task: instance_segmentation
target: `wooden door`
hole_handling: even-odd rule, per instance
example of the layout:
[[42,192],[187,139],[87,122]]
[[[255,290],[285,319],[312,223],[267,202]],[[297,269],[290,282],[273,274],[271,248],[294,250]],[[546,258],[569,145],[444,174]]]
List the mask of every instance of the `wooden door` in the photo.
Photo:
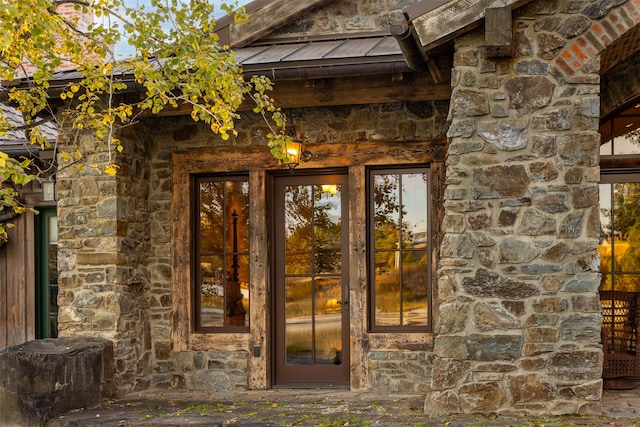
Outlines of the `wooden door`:
[[348,184],[347,175],[338,174],[326,175],[296,175],[276,177],[274,188],[275,225],[274,230],[275,312],[274,379],[276,385],[289,384],[349,384],[349,315],[348,292]]

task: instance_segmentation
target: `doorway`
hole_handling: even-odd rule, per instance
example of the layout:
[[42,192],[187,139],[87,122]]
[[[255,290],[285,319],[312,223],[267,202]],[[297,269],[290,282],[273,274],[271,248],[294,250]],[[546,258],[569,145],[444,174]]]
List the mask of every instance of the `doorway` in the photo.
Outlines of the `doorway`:
[[58,291],[58,270],[57,266],[58,240],[57,212],[55,207],[44,207],[39,209],[36,226],[38,243],[36,250],[37,259],[36,272],[37,281],[36,290],[36,338],[56,338],[58,334],[58,305],[57,301]]
[[348,221],[348,179],[347,174],[301,175],[278,176],[274,180],[274,256],[275,302],[274,385],[331,384],[349,384],[349,356]]

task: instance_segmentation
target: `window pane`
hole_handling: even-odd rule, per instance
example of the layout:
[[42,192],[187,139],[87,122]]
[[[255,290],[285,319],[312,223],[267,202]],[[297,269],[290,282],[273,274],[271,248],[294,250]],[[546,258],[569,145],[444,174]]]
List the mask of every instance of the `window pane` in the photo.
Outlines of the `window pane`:
[[406,174],[402,176],[402,203],[403,247],[410,247],[415,245],[419,241],[425,243],[428,241],[427,236],[427,179],[426,174]]
[[224,299],[225,295],[224,270],[224,256],[202,256],[200,265],[201,269],[200,302],[201,311],[200,316],[202,326],[215,327],[220,327],[224,326]]
[[286,274],[312,274],[312,234],[313,200],[312,187],[308,186],[289,186],[285,188],[285,225],[286,241],[285,252],[286,260]]
[[227,257],[227,262],[229,273],[226,278],[225,295],[225,314],[227,326],[249,326],[249,257],[246,255],[233,255]]
[[227,232],[234,236],[226,239],[228,252],[248,252],[249,248],[249,206],[248,181],[228,181],[226,184],[226,193],[225,197],[227,224]]
[[429,273],[430,249],[428,173],[426,169],[412,170],[388,173],[375,173],[371,175],[373,239],[373,276],[372,292],[374,327],[428,327],[430,323],[429,306],[429,293],[430,280]]
[[614,271],[622,271],[627,272],[640,271],[640,222],[637,221],[640,219],[640,183],[617,183],[612,185],[613,207],[611,224],[609,225],[610,243],[612,247],[612,262]]
[[403,311],[403,325],[427,325],[428,321],[427,303],[428,299],[428,251],[406,251],[403,256],[403,297],[402,301]]
[[286,364],[304,365],[313,363],[313,282],[311,277],[286,278],[286,293],[285,298],[286,304],[285,311],[286,315],[285,334]]
[[196,317],[200,319],[197,328],[249,327],[249,207],[248,184],[247,180],[230,179],[221,181],[213,178],[199,180],[199,216],[200,226],[197,232],[196,241],[200,243],[196,256],[200,261],[199,270],[194,274],[198,280],[195,295],[198,311]]
[[374,279],[375,293],[374,297],[375,311],[375,324],[379,326],[396,326],[400,325],[400,314],[401,310],[400,303],[400,278],[399,263],[400,251],[382,251],[375,254],[375,275]]
[[373,175],[374,227],[374,243],[375,249],[396,249],[399,244],[400,200],[399,175],[391,174],[377,174]]
[[200,250],[204,253],[222,253],[224,241],[223,235],[224,231],[224,187],[222,182],[202,182],[200,185],[200,239],[201,245]]
[[600,254],[600,272],[607,272],[612,270],[612,255],[614,242],[611,234],[613,229],[612,224],[612,212],[611,205],[612,184],[599,184],[599,198],[601,230],[601,234],[602,234],[598,250]]
[[636,292],[640,292],[640,274],[603,274],[601,278],[600,291],[607,291]]
[[638,127],[640,122],[638,116],[623,116],[621,117],[616,117],[613,121],[614,132],[613,153],[614,155],[627,154],[640,154],[640,134]]
[[314,190],[315,194],[315,201],[313,210],[314,220],[314,271],[316,274],[325,273],[340,273],[341,269],[341,226],[342,222],[341,213],[341,189],[339,185],[327,185],[325,186],[316,186]]
[[341,306],[338,301],[341,285],[339,277],[333,278],[325,278],[316,281],[315,322],[315,364],[323,364],[340,365],[342,360],[342,323]]

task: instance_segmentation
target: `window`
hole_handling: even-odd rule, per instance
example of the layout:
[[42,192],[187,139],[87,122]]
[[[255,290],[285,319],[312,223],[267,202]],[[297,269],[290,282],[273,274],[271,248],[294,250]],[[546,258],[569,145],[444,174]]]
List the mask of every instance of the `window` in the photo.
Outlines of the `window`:
[[431,295],[430,278],[431,270],[430,266],[431,250],[429,211],[429,168],[418,168],[417,169],[373,170],[369,171],[369,254],[371,331],[422,331],[430,329],[430,299]]
[[602,122],[600,129],[602,142],[600,152],[601,156],[607,156],[636,155],[640,154],[640,103],[635,103],[634,105],[617,113],[611,118]]
[[195,329],[200,332],[219,332],[248,331],[249,323],[249,184],[246,176],[238,177],[197,177],[195,186],[196,214],[194,236],[195,260],[198,267],[194,269]]
[[602,122],[600,129],[603,141],[600,152],[601,176],[599,188],[600,204],[600,242],[599,247],[601,280],[599,289],[602,312],[602,339],[604,355],[603,377],[608,378],[632,376],[636,375],[639,354],[637,350],[639,333],[638,307],[640,303],[640,155],[640,103],[636,102],[614,113],[609,119]]

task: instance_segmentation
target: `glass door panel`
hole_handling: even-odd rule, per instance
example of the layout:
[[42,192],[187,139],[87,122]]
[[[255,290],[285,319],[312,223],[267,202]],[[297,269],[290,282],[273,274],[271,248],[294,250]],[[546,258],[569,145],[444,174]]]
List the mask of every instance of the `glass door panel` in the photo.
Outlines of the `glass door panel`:
[[346,348],[348,344],[348,291],[345,285],[346,243],[347,203],[343,203],[343,195],[347,191],[345,175],[321,175],[317,176],[293,176],[277,178],[275,203],[276,215],[275,255],[276,269],[276,383],[348,383],[349,368]]

